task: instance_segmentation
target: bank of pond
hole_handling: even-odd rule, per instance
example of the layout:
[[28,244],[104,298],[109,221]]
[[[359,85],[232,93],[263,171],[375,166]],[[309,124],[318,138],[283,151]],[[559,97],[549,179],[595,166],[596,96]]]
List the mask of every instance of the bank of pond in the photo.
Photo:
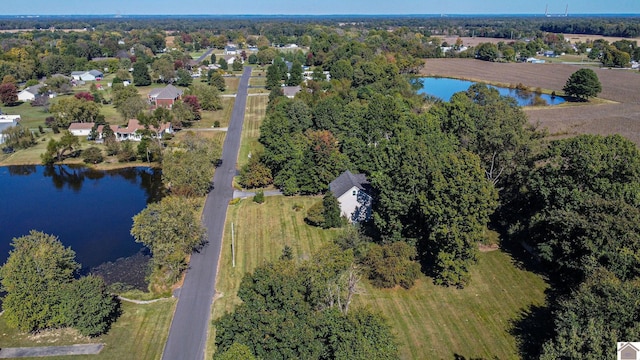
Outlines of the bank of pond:
[[66,247],[70,247],[76,252],[76,259],[82,266],[82,272],[100,272],[108,283],[121,282],[136,288],[145,288],[145,263],[149,260],[142,245],[135,242],[130,233],[133,216],[145,208],[147,203],[158,201],[162,196],[161,170],[142,167],[103,171],[65,165],[42,166],[25,165],[0,167],[0,264],[4,264],[9,254],[11,239],[28,234],[33,229],[57,236]]

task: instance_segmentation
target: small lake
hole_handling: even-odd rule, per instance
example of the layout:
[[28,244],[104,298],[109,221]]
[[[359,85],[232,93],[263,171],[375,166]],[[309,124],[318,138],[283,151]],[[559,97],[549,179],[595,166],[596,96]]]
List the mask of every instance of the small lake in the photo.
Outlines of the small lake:
[[[441,99],[445,101],[449,101],[453,94],[467,90],[474,82],[464,80],[445,78],[424,77],[419,79],[423,85],[418,93],[430,95]],[[520,106],[526,106],[531,105],[536,95],[535,92],[524,91],[520,90],[500,87],[488,85],[498,90],[501,95],[514,98]],[[559,96],[553,97],[547,94],[539,94],[540,97],[546,101],[548,105],[557,105],[565,102],[565,99]]]
[[81,167],[57,166],[9,166],[0,168],[0,264],[4,264],[11,248],[10,243],[13,238],[26,235],[33,229],[57,236],[65,246],[70,247],[76,252],[76,259],[85,270],[106,262],[138,254],[143,246],[135,241],[129,232],[132,225],[132,217],[143,209],[147,203],[159,200],[162,192],[161,171],[147,168],[129,168],[110,171],[97,171]]

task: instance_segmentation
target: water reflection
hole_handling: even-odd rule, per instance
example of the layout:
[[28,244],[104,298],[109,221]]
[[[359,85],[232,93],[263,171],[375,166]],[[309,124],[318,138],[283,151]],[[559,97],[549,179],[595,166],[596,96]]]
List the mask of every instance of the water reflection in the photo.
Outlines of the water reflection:
[[86,268],[94,267],[106,261],[114,261],[119,258],[134,255],[142,248],[141,244],[136,243],[129,233],[132,223],[132,216],[141,211],[147,203],[159,201],[163,195],[163,189],[160,170],[138,167],[104,171],[99,171],[83,167],[75,167],[63,165],[43,166],[18,166],[0,167],[0,241],[0,265],[5,261],[10,249],[9,244],[13,238],[25,235],[33,229],[58,236],[65,246],[69,246],[76,252],[78,261]]

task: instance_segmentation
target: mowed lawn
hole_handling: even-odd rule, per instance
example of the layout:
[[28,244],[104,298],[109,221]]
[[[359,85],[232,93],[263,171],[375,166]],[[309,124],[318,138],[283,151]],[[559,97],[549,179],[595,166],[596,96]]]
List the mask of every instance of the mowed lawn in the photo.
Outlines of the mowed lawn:
[[[473,268],[471,283],[463,290],[432,285],[430,278],[422,276],[412,289],[377,289],[362,281],[362,293],[356,297],[355,306],[368,306],[383,313],[391,325],[399,343],[401,359],[452,359],[456,353],[467,358],[478,357],[508,359],[518,358],[516,339],[509,333],[513,322],[532,305],[542,305],[547,285],[539,275],[517,268],[509,255],[501,251],[480,253],[478,265]],[[296,258],[305,259],[316,249],[336,236],[339,230],[323,230],[307,225],[304,221],[305,211],[321,197],[285,197],[267,197],[265,204],[259,205],[246,198],[238,204],[229,206],[217,284],[218,297],[213,305],[212,319],[216,319],[230,311],[241,302],[236,295],[242,277],[263,263],[273,261],[280,256],[285,245],[290,245]],[[234,226],[236,253],[236,267],[232,268],[231,249],[231,222]],[[215,332],[213,328],[208,344],[207,359],[213,354]],[[292,210],[296,203],[304,208],[298,211]]]
[[[228,206],[225,229],[216,287],[216,297],[212,310],[212,320],[217,319],[226,313],[232,311],[241,301],[236,295],[241,281],[244,275],[252,272],[256,267],[279,258],[285,245],[292,247],[294,258],[307,258],[317,249],[334,238],[338,234],[338,230],[324,230],[308,225],[303,221],[308,208],[323,198],[320,197],[292,197],[276,196],[266,198],[265,203],[261,204],[254,203],[250,198],[241,200],[238,204]],[[215,332],[213,328],[210,334],[205,358],[210,359],[214,350],[214,340]],[[236,267],[232,266],[231,237],[232,225],[234,230]],[[294,205],[298,205],[302,208],[294,211]]]
[[268,100],[268,96],[249,96],[247,99],[247,103],[241,139],[241,145],[238,157],[238,168],[241,168],[248,160],[249,153],[255,154],[255,152],[261,150],[262,146],[258,141],[260,133],[260,127],[265,116]]
[[193,128],[212,128],[217,120],[220,124],[220,127],[228,127],[235,101],[235,98],[227,97],[223,97],[220,99],[222,104],[222,109],[214,111],[201,111],[201,120],[193,123]]
[[494,251],[479,254],[479,264],[472,268],[471,283],[463,289],[449,288],[434,285],[431,279],[423,276],[412,289],[376,289],[371,286],[364,286],[364,292],[354,300],[357,305],[364,305],[381,311],[389,321],[399,342],[401,359],[452,359],[457,354],[466,358],[507,359],[519,358],[516,340],[510,333],[513,322],[532,305],[542,305],[545,300],[544,292],[548,285],[541,277],[533,273],[517,268],[509,255],[501,251]]
[[161,358],[176,302],[173,298],[149,304],[140,305],[122,302],[123,313],[107,334],[96,338],[90,338],[79,336],[74,330],[57,330],[46,332],[36,335],[21,333],[7,327],[2,316],[0,316],[0,348],[11,347],[54,346],[89,343],[104,343],[105,347],[99,355],[46,357],[49,359],[98,360],[126,359],[151,360]]

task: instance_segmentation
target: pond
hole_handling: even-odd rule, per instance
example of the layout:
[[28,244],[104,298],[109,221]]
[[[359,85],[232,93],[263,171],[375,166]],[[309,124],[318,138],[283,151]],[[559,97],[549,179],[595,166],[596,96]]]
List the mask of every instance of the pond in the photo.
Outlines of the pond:
[[103,263],[137,255],[144,246],[135,242],[129,232],[132,225],[132,217],[143,209],[147,203],[159,200],[162,193],[161,174],[160,170],[145,168],[129,168],[110,171],[97,171],[81,167],[57,166],[9,166],[0,168],[0,264],[4,264],[11,248],[10,243],[13,238],[26,235],[33,229],[57,236],[65,246],[70,247],[76,252],[76,259],[83,267],[84,272]]
[[[457,92],[466,91],[474,82],[464,80],[445,78],[424,77],[418,79],[423,83],[422,88],[417,92],[433,96],[441,99],[445,101],[449,101],[452,95]],[[565,102],[565,99],[559,96],[553,97],[547,94],[538,94],[534,92],[519,90],[489,85],[498,90],[501,95],[514,98],[520,106],[527,106],[532,104],[536,95],[538,95],[545,100],[548,105],[557,105]]]

